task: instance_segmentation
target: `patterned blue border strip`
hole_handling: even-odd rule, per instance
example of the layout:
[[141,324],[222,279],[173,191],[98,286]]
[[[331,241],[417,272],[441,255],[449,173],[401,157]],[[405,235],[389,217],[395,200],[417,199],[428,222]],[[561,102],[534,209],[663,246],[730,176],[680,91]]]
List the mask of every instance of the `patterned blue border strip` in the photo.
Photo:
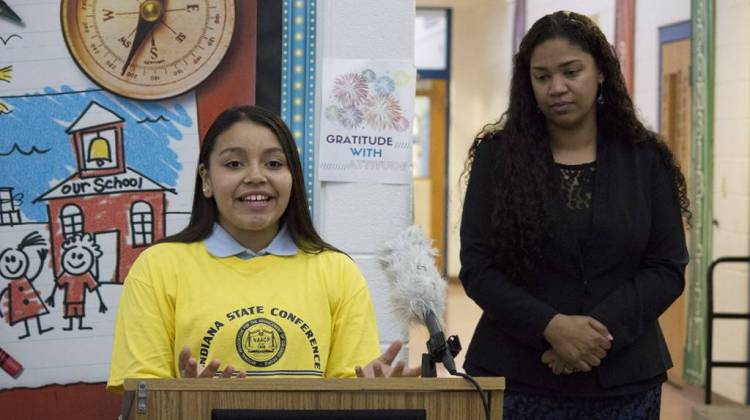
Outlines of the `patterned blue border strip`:
[[295,138],[300,154],[309,208],[313,211],[313,186],[314,178],[315,90],[316,4],[317,0],[283,0],[282,74],[281,115],[289,126]]

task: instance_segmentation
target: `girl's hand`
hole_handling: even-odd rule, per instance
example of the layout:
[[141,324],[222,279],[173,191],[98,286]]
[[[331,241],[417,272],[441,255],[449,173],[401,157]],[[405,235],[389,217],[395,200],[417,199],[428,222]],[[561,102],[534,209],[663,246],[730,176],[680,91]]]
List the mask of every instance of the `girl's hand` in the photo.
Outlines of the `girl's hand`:
[[[198,369],[198,364],[195,358],[192,357],[190,348],[188,346],[184,346],[181,351],[179,357],[179,365],[180,377],[185,378],[210,378],[215,377],[221,364],[220,360],[216,359],[212,360],[208,365],[199,372]],[[224,370],[220,373],[219,377],[226,378],[231,378],[236,369],[231,365],[227,365]],[[239,371],[238,378],[245,378],[247,373]]]
[[363,378],[382,377],[418,377],[422,368],[406,368],[403,361],[397,362],[395,366],[391,366],[395,358],[402,347],[402,342],[397,340],[392,343],[387,350],[376,359],[371,362],[364,367],[359,366],[355,366],[355,370],[357,377]]

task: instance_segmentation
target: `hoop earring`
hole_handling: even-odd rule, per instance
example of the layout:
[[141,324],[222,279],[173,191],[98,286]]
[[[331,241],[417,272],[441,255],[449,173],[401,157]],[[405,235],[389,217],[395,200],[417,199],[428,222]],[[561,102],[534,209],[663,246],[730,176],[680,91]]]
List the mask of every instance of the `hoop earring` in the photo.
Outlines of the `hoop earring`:
[[605,103],[605,99],[603,93],[603,81],[600,81],[599,84],[599,93],[596,100],[598,104],[602,105],[603,104]]

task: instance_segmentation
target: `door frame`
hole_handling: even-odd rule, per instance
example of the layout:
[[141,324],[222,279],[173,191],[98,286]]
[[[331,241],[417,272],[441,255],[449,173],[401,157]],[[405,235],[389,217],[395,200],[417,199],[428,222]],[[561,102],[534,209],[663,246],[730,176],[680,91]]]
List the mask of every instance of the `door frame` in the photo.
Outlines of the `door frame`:
[[687,326],[686,337],[688,342],[694,341],[700,344],[694,347],[686,346],[684,375],[687,382],[703,387],[705,380],[706,325],[707,320],[706,279],[709,265],[712,259],[713,235],[713,134],[714,52],[714,0],[691,0],[691,129],[691,181],[688,187],[690,195],[692,218],[692,225],[690,231],[690,250],[692,270],[687,280],[688,302]]
[[[660,317],[660,324],[668,344],[675,345],[673,333],[682,334],[677,338],[682,339],[681,347],[675,348],[670,348],[674,363],[674,368],[680,368],[679,372],[673,372],[669,374],[669,382],[681,388],[685,383],[685,355],[688,344],[687,333],[687,326],[689,291],[686,290]],[[685,21],[659,27],[658,68],[657,129],[660,135],[664,134],[666,129],[663,125],[664,96],[666,87],[664,83],[665,69],[664,58],[665,49],[674,44],[686,41],[692,43],[691,36],[691,21]],[[688,183],[692,181],[687,171],[692,167],[690,156],[683,156],[680,150],[673,150],[676,160],[683,165],[682,169]],[[691,120],[686,128],[688,133],[687,147],[692,147],[692,113]],[[691,50],[688,49],[683,58],[687,63],[689,74],[691,63]],[[676,316],[680,316],[677,326],[672,322]],[[684,314],[677,315],[672,311],[680,310],[684,310]],[[663,139],[673,146],[677,145],[668,138]],[[681,331],[674,332],[670,327],[677,327]],[[690,89],[691,80],[688,73],[688,89]],[[687,270],[685,275],[690,276],[691,270]],[[679,300],[684,301],[678,305]],[[682,159],[688,159],[687,163]],[[688,48],[693,48],[691,44]],[[678,350],[682,353],[677,354]]]
[[[437,233],[440,242],[438,247],[443,250],[436,260],[440,274],[445,276],[447,271],[448,235],[448,228],[449,178],[449,159],[451,151],[449,138],[450,128],[450,117],[451,104],[450,97],[451,75],[452,29],[452,8],[440,7],[417,7],[418,10],[437,10],[446,12],[446,67],[442,70],[429,70],[417,69],[418,78],[444,80],[445,92],[444,131],[443,135],[444,139],[442,167],[444,181],[442,186],[437,186],[443,191],[437,192],[433,186],[432,195],[442,193],[444,207],[439,216],[439,222],[442,228],[438,233],[434,228],[436,221],[432,219],[433,236]],[[437,163],[430,159],[430,174],[436,169]]]

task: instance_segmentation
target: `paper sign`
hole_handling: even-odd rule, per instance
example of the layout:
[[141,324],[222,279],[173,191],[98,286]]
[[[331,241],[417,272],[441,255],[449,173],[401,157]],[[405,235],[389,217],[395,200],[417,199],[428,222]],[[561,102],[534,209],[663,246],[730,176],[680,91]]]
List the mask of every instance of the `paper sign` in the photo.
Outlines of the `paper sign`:
[[324,181],[386,183],[391,184],[410,184],[412,180],[412,129],[415,89],[415,70],[412,63],[403,61],[329,59],[324,62],[322,81],[322,113],[319,146],[319,180]]

